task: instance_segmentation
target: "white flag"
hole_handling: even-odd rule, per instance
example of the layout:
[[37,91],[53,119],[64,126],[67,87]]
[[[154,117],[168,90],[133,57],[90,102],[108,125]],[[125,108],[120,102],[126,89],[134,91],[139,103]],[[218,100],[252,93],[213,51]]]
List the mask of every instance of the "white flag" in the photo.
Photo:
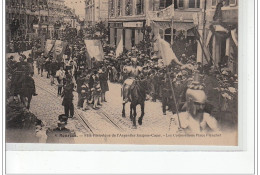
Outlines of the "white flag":
[[123,52],[123,37],[121,34],[121,38],[119,43],[116,49],[116,58],[120,56]]
[[158,36],[158,43],[160,56],[162,57],[165,67],[166,66],[170,65],[172,60],[174,60],[174,62],[180,65],[182,65],[182,64],[178,59],[172,49],[169,43],[167,42],[163,39],[162,40],[159,34]]

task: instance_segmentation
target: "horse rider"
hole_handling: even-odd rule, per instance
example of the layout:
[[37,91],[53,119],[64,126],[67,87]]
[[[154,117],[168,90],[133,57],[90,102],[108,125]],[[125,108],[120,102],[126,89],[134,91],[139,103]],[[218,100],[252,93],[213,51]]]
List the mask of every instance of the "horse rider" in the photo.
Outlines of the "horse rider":
[[[142,71],[142,67],[138,66],[137,63],[137,58],[133,58],[131,59],[132,61],[132,66],[125,66],[123,70],[124,72],[128,74],[128,78],[124,81],[122,88],[122,93],[128,93],[124,95],[126,98],[127,99],[123,99],[123,104],[127,103],[128,99],[129,100],[128,98],[130,91],[126,89],[129,89],[125,87],[129,86],[130,88],[132,84],[133,84],[135,80],[139,78],[139,74],[140,75]],[[125,92],[123,92],[123,89],[125,89]]]
[[[186,133],[200,133],[215,132],[219,133],[220,131],[217,120],[212,116],[208,113],[205,112],[205,106],[207,99],[207,97],[204,91],[204,87],[201,84],[198,71],[196,71],[194,75],[194,77],[193,81],[190,86],[189,84],[187,91],[186,92],[186,111],[184,112],[178,113],[174,115],[171,121],[173,120],[175,124],[175,126],[179,125],[179,131],[183,131]],[[176,131],[178,132],[177,127],[175,127]]]
[[137,78],[142,71],[142,67],[138,66],[137,62],[137,58],[132,58],[132,66],[130,68],[128,73],[129,77],[133,78]]

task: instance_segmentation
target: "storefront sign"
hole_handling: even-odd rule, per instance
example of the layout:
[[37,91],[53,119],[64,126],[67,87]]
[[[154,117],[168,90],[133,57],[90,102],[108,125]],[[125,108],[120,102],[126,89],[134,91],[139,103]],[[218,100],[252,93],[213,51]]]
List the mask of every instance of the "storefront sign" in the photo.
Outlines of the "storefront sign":
[[110,27],[115,28],[119,28],[123,27],[123,24],[121,23],[110,23]]
[[131,28],[129,27],[135,28],[139,28],[143,27],[143,22],[124,22],[123,25],[123,27],[128,27]]

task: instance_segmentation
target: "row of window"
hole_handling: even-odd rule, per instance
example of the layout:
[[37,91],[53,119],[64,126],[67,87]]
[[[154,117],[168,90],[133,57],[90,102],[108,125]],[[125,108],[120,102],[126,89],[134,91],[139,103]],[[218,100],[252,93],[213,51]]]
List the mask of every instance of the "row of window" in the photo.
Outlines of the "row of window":
[[125,14],[124,14],[126,16],[130,16],[134,14],[139,15],[145,14],[144,13],[144,0],[136,0],[135,7],[136,7],[135,10],[136,10],[133,14],[133,0],[125,0],[125,6],[123,7],[123,4],[122,0],[110,0],[109,2],[110,16],[119,16],[123,15],[122,13],[123,13],[123,9],[124,7]]
[[[124,7],[125,15],[124,13],[125,16],[129,16],[133,15],[133,0],[125,0],[125,5],[123,8],[123,4],[122,1],[124,0],[111,0],[109,1],[110,9],[110,16],[121,16],[123,15],[122,13],[123,9]],[[159,9],[163,9],[168,7],[174,3],[174,8],[176,9],[185,7],[185,2],[187,2],[188,6],[187,8],[201,8],[201,0],[160,0],[159,3]],[[135,10],[134,14],[139,15],[144,14],[144,0],[136,0],[135,9]],[[233,6],[237,5],[237,0],[224,0],[223,4],[225,6]],[[223,1],[223,0],[211,0],[211,6],[213,7],[217,6],[217,4]]]
[[[222,5],[227,6],[233,6],[237,5],[237,0],[224,0],[223,2],[224,4]],[[212,4],[213,8],[215,5],[216,7],[218,3],[222,2],[222,0],[212,0]]]
[[[188,5],[188,8],[200,8],[200,0],[189,0],[188,3],[189,7]],[[184,8],[184,0],[177,0],[179,1],[175,0],[174,0],[175,8]]]
[[[226,6],[233,6],[237,5],[237,0],[211,0],[211,6],[213,7],[217,6],[217,4],[223,1],[223,5]],[[201,8],[201,1],[199,0],[188,0],[188,8]],[[180,8],[184,8],[184,4],[185,0],[174,0],[174,5],[175,9]],[[162,9],[167,7],[171,5],[171,1],[173,0],[161,0],[160,3],[160,8]]]

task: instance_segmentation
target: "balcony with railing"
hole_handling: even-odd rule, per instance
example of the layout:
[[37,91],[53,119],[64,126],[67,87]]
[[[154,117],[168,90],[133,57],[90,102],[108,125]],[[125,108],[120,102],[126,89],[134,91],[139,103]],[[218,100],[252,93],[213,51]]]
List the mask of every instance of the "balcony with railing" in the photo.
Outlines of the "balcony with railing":
[[174,6],[172,5],[162,10],[156,11],[151,11],[147,12],[148,19],[149,17],[152,20],[157,21],[164,20],[168,20],[172,19],[172,16],[173,18],[175,14],[174,10]]

